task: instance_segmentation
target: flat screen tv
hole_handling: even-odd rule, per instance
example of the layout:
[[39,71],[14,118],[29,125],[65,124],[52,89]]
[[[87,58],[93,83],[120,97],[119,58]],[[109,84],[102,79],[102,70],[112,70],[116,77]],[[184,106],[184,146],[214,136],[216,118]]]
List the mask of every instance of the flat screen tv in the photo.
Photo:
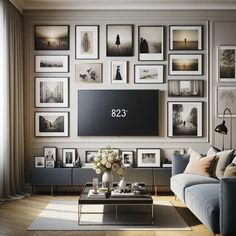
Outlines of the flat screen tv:
[[159,136],[159,90],[78,90],[78,136]]

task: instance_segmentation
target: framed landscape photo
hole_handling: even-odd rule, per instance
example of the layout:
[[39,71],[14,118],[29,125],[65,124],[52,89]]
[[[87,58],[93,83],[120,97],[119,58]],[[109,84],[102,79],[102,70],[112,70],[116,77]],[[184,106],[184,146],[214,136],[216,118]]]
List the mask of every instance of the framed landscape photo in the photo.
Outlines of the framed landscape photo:
[[77,84],[78,83],[101,83],[102,81],[102,63],[78,63],[80,64],[76,64],[76,75],[75,75]]
[[188,75],[202,75],[203,71],[202,64],[202,55],[200,54],[195,54],[197,55],[191,54],[169,54],[169,75],[183,75],[181,76]]
[[35,136],[38,137],[68,137],[69,135],[69,112],[35,112]]
[[111,83],[127,83],[127,62],[125,61],[112,61],[110,62],[111,78]]
[[35,28],[35,50],[69,50],[69,25],[36,25]]
[[106,35],[107,39],[106,46],[107,50],[106,53],[108,57],[124,57],[133,56],[133,25],[125,25],[111,24],[106,26]]
[[46,159],[45,163],[45,167],[48,168],[54,168],[55,166],[55,162],[53,161],[47,161]]
[[87,150],[89,151],[85,151],[85,160],[84,167],[93,167],[93,163],[92,165],[93,162],[95,157],[97,157],[98,153],[98,151],[96,150]]
[[159,167],[161,166],[160,149],[137,149],[137,167]]
[[46,161],[56,161],[56,155],[57,157],[56,153],[57,155],[56,150],[57,150],[56,147],[45,147],[43,148],[44,156]]
[[58,107],[68,107],[69,105],[69,78],[67,77],[61,78],[57,77],[53,78],[44,78],[39,77],[35,78],[35,107],[51,107],[49,108]]
[[62,157],[63,163],[63,167],[73,167],[75,162],[76,156],[76,149],[72,148],[63,148],[62,151]]
[[169,43],[170,41],[169,49],[172,50],[201,50],[203,49],[202,42],[202,34],[203,26],[199,25],[193,25],[195,26],[187,25],[183,26],[179,25],[174,25],[169,27],[169,39],[170,37]]
[[164,66],[162,65],[136,65],[134,66],[135,76],[135,83],[163,83],[163,70]]
[[45,157],[37,157],[39,156],[35,157],[35,168],[45,168]]
[[122,161],[125,167],[132,167],[134,160],[134,152],[132,151],[122,151],[121,153]]
[[203,127],[203,103],[201,102],[182,102],[178,101],[180,102],[168,102],[168,136],[171,137],[202,137]]
[[38,73],[64,73],[69,72],[69,56],[67,55],[36,55],[35,58],[35,72]]
[[93,25],[77,25],[75,26],[76,34],[76,59],[82,60],[93,59],[98,59],[99,57],[99,26],[97,25],[91,26]]
[[164,26],[139,26],[138,29],[138,33],[139,53],[139,61],[151,61],[164,60]]

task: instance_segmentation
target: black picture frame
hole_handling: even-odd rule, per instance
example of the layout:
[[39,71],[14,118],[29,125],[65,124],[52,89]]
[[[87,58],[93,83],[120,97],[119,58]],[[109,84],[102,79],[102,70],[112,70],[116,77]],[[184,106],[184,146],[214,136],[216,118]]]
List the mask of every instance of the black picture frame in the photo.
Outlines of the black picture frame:
[[[55,161],[56,163],[57,159],[57,147],[53,146],[47,146],[43,147],[43,154],[45,158],[45,161]],[[52,156],[47,155],[49,154],[48,152],[46,153],[47,150],[49,150],[52,149],[53,151],[53,152]]]
[[89,159],[88,158],[89,154],[93,153],[96,154],[95,157],[98,155],[98,150],[86,150],[85,152],[85,156],[84,167],[87,167],[92,168],[93,166],[92,162],[87,160]]
[[[70,168],[74,167],[74,166],[76,159],[76,148],[63,148],[62,151],[62,159],[63,167],[68,168],[68,167]],[[66,154],[68,152],[72,153],[72,156],[68,158],[71,158],[70,162],[67,161],[68,156],[67,158]]]

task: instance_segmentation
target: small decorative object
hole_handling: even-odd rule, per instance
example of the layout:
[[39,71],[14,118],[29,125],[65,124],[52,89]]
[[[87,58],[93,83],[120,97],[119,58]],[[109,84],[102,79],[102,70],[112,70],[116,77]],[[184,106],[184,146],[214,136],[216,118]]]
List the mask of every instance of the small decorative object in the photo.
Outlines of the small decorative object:
[[44,152],[44,156],[46,161],[54,161],[55,163],[56,159],[56,147],[45,147],[43,148]]
[[87,167],[92,168],[93,166],[93,162],[95,158],[96,156],[97,158],[98,152],[97,150],[88,150],[90,151],[86,151],[85,154],[85,160],[84,167]]
[[121,155],[122,157],[122,161],[125,167],[131,167],[133,164],[133,151],[122,151]]
[[61,160],[57,160],[56,163],[56,168],[62,168],[63,166],[63,164]]
[[112,61],[111,64],[111,83],[127,83],[127,62],[125,61]]
[[160,167],[161,163],[160,154],[160,149],[137,149],[137,166],[140,167]]
[[73,167],[75,160],[76,153],[76,149],[72,148],[64,148],[62,151],[63,163],[63,167]]
[[54,168],[55,164],[55,161],[47,160],[46,161],[46,168]]
[[78,156],[78,157],[75,162],[74,165],[74,167],[79,168],[83,167],[82,166],[81,159],[79,155]]
[[93,185],[93,192],[96,193],[98,192],[98,178],[93,178],[93,183],[92,181]]
[[107,188],[108,190],[109,192],[112,187],[113,177],[113,176],[111,171],[105,171],[102,176],[102,186],[103,188]]
[[45,168],[45,157],[35,157],[35,168]]
[[125,189],[126,188],[126,184],[125,177],[121,177],[121,179],[119,183],[118,182],[118,187],[121,189]]

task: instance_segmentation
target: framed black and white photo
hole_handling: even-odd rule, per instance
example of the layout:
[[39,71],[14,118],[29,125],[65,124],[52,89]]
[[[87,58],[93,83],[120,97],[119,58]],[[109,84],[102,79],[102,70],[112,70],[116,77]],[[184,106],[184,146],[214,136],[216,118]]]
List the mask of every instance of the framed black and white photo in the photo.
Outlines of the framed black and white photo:
[[122,151],[121,153],[122,161],[125,167],[132,167],[134,160],[134,152],[132,151]]
[[69,135],[69,112],[35,112],[35,136],[38,137],[68,137]]
[[39,156],[35,157],[35,168],[45,168],[45,157],[37,157]]
[[102,63],[78,63],[80,64],[76,64],[76,75],[75,75],[77,84],[78,83],[101,83],[102,81]]
[[135,76],[135,83],[163,83],[163,65],[136,65],[134,66]]
[[98,154],[98,151],[96,150],[88,150],[86,151],[85,152],[85,158],[84,167],[93,167],[93,164],[92,164],[94,160],[95,156],[96,158]]
[[69,56],[67,55],[36,55],[35,58],[35,72],[38,73],[64,73],[69,72]]
[[35,28],[35,50],[69,50],[69,25],[36,25]]
[[201,50],[203,49],[202,42],[202,31],[203,27],[200,25],[193,25],[195,26],[188,25],[182,26],[184,25],[174,25],[169,27],[169,39],[170,37],[169,43],[170,41],[169,49],[172,50]]
[[106,31],[107,43],[106,41],[107,47],[107,56],[112,57],[116,57],[133,56],[133,25],[117,25],[113,24],[111,25],[107,25],[106,27]]
[[111,83],[127,83],[127,62],[125,61],[112,61],[110,62],[111,74]]
[[55,166],[55,161],[47,161],[46,159],[45,163],[45,167],[48,168],[54,168]]
[[168,96],[171,97],[203,97],[204,95],[204,81],[202,80],[169,80],[168,83]]
[[164,60],[164,27],[162,26],[139,26],[138,29],[138,33],[139,53],[139,61],[151,61]]
[[77,25],[75,26],[76,34],[76,59],[83,60],[94,59],[98,59],[99,57],[99,26],[97,25],[91,26],[93,25]]
[[218,81],[221,82],[236,82],[236,67],[235,58],[236,50],[236,46],[219,46],[218,49]]
[[56,155],[57,157],[56,153],[57,155],[56,151],[57,151],[56,147],[45,147],[43,148],[44,156],[46,161],[56,161]]
[[161,166],[160,149],[137,149],[137,167],[159,167]]
[[171,137],[202,137],[203,127],[203,106],[202,102],[182,102],[178,101],[180,102],[168,102],[168,136]]
[[76,156],[76,149],[72,148],[64,148],[63,150],[62,148],[62,153],[63,167],[73,167],[75,162]]
[[188,75],[202,75],[203,71],[202,64],[202,55],[200,54],[195,55],[191,54],[169,54],[169,75],[183,75],[181,76]]
[[41,78],[37,77],[36,79],[35,77],[35,107],[51,107],[49,108],[58,107],[68,107],[69,105],[69,79],[68,77],[64,78],[58,78],[60,77],[54,78]]

